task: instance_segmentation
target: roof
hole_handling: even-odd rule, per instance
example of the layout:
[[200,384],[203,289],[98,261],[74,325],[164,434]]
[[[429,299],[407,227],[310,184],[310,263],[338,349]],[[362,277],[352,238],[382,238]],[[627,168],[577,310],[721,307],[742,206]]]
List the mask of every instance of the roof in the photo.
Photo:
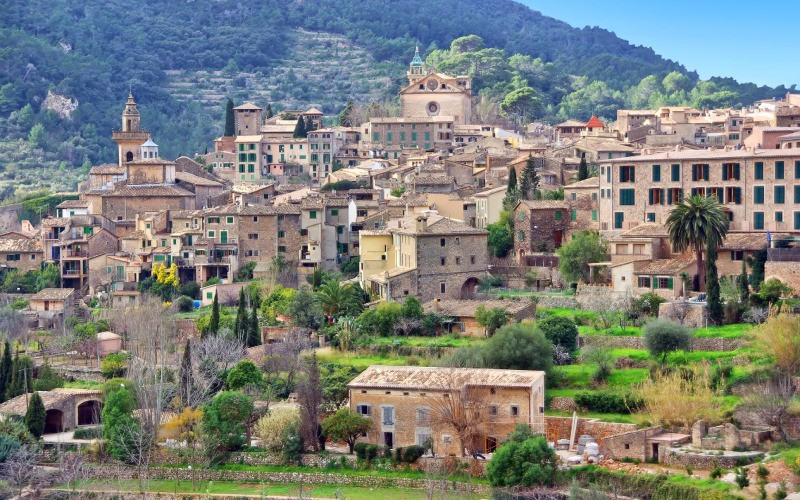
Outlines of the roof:
[[433,175],[419,175],[414,178],[414,184],[425,185],[448,185],[454,183],[454,178],[449,176]]
[[323,115],[323,112],[318,109],[314,107],[311,107],[311,108],[304,112],[303,114],[308,115]]
[[797,149],[765,149],[747,150],[743,149],[737,150],[711,149],[686,149],[682,150],[674,150],[645,155],[608,160],[607,163],[653,162],[675,160],[697,160],[701,161],[720,160],[741,160],[750,159],[795,157],[800,155]]
[[622,237],[665,237],[669,236],[669,232],[666,226],[654,223],[642,223],[633,228],[622,233]]
[[565,189],[572,188],[599,188],[599,177],[589,177],[589,178],[569,184],[564,186]]
[[114,340],[121,339],[122,337],[110,331],[105,331],[97,333],[97,339],[100,340]]
[[474,197],[486,197],[490,195],[498,193],[507,191],[507,186],[501,186],[494,188],[479,192],[474,194]]
[[239,143],[252,143],[261,142],[263,136],[259,135],[241,135],[237,136],[234,142]]
[[675,275],[683,271],[688,267],[697,262],[691,258],[673,258],[671,259],[660,259],[651,261],[651,262],[635,272],[635,274],[664,275]]
[[37,293],[30,297],[30,300],[66,300],[71,297],[74,292],[74,289],[68,288],[45,288]]
[[[437,302],[435,299],[424,304],[423,306],[425,313],[435,312],[445,316],[458,317],[475,317],[476,311],[481,304],[488,309],[501,307],[505,309],[510,314],[515,315],[532,306],[533,302],[529,300],[441,300]],[[534,313],[533,308],[530,313]]]
[[788,141],[798,139],[800,139],[800,131],[799,131],[788,134],[780,136],[778,139],[780,141]]
[[242,206],[234,203],[232,204],[217,206],[205,210],[204,215],[246,215],[244,216],[270,215],[275,213],[272,207],[261,205],[250,205]]
[[[175,196],[195,196],[194,194],[178,186],[166,185],[126,185],[115,188],[113,191],[101,191],[96,194],[101,194],[110,197],[135,197],[139,196],[143,197],[152,196],[160,197]],[[95,194],[91,191],[86,194]]]
[[603,129],[604,125],[597,117],[598,116],[593,115],[590,120],[585,124],[586,128],[594,128],[599,127]]
[[28,253],[43,252],[43,246],[41,240],[37,239],[24,237],[16,238],[9,237],[7,238],[0,238],[0,252],[6,253],[7,252],[23,252]]
[[213,180],[198,176],[188,172],[183,171],[179,171],[175,173],[175,178],[181,181],[199,186],[212,187],[222,187],[222,183]]
[[236,110],[261,110],[262,108],[252,103],[248,102],[244,103],[244,104],[237,106],[232,109]]
[[424,390],[449,390],[460,389],[466,386],[484,386],[530,388],[545,376],[545,371],[491,369],[402,366],[370,366],[348,384],[348,388],[415,389]]
[[569,119],[555,126],[555,127],[559,128],[566,127],[583,127],[587,125],[587,124],[578,120],[573,119]]
[[95,166],[90,169],[89,174],[102,175],[123,175],[126,171],[125,167],[120,166],[111,164],[105,165]]
[[[46,409],[60,406],[65,401],[76,396],[91,395],[95,395],[99,398],[102,391],[87,389],[77,389],[57,388],[51,391],[37,391],[42,400]],[[27,411],[28,401],[29,397],[23,394],[5,402],[0,407],[0,413],[5,414],[11,414],[24,415]]]
[[419,53],[418,46],[417,46],[413,57],[411,62],[411,66],[422,66],[423,64],[422,60]]
[[151,139],[153,138],[148,137],[148,139],[140,146],[145,147],[155,147],[159,146]]
[[88,208],[89,204],[88,201],[82,200],[64,200],[55,207],[58,208]]
[[272,264],[271,262],[263,261],[258,261],[253,269],[253,273],[264,273],[271,272],[272,268]]
[[532,210],[543,210],[566,209],[567,207],[566,203],[561,200],[521,200],[518,205],[520,204]]
[[42,226],[47,227],[58,227],[65,226],[69,223],[70,219],[68,218],[60,218],[48,217],[41,220]]
[[[391,221],[393,227],[386,228],[393,233],[416,235],[469,234],[481,235],[488,234],[488,231],[470,226],[461,221],[436,214],[429,215],[411,216]],[[417,227],[417,219],[424,218],[428,220],[424,231],[419,231]]]
[[[764,249],[768,245],[766,233],[728,233],[725,239],[719,248],[722,250],[746,250],[755,251]],[[772,240],[779,240],[783,235],[772,234]]]

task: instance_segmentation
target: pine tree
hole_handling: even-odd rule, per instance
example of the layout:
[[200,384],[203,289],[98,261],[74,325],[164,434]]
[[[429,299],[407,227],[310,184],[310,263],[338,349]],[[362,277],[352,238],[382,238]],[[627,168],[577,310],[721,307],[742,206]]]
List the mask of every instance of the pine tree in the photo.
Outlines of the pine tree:
[[302,116],[297,118],[296,128],[295,126],[293,137],[296,138],[304,138],[308,135],[305,127],[305,123]]
[[24,419],[25,424],[29,431],[36,439],[40,438],[44,431],[46,419],[46,411],[42,400],[38,392],[34,392],[30,399]]
[[706,279],[706,296],[709,318],[716,324],[721,324],[723,317],[723,307],[720,296],[720,287],[717,268],[716,264],[717,254],[716,244],[709,241],[706,246],[706,259],[705,263]]
[[536,167],[534,157],[529,157],[523,171],[520,192],[521,198],[527,200],[533,200],[539,185],[540,179]]
[[582,157],[580,163],[578,173],[578,181],[586,180],[589,176],[588,164],[587,163],[585,157]]
[[193,391],[193,375],[191,361],[191,346],[190,341],[187,337],[180,367],[180,389],[180,397],[183,404],[187,406],[191,404],[191,395]]
[[11,347],[9,342],[7,339],[4,344],[4,348],[2,356],[2,361],[0,361],[0,401],[6,401],[5,397],[8,389],[11,383],[12,371],[12,362]]
[[219,329],[220,317],[220,313],[217,293],[215,291],[214,299],[213,299],[211,316],[209,322],[209,326],[208,333],[215,336],[217,335]]
[[232,99],[229,98],[226,105],[225,118],[225,124],[224,137],[231,137],[235,136],[234,113],[234,107]]
[[265,112],[265,119],[269,119],[273,117],[274,115],[274,113],[272,107],[270,103],[267,103],[266,109]]
[[746,265],[745,261],[743,259],[742,266],[742,271],[739,279],[738,284],[740,295],[740,299],[743,304],[747,304],[750,294],[749,286],[749,282]]
[[258,318],[258,310],[255,299],[253,300],[251,314],[248,322],[247,323],[248,328],[247,333],[247,347],[255,347],[261,345],[262,341]]
[[239,296],[239,300],[236,318],[234,328],[234,337],[241,341],[245,341],[248,334],[248,317],[246,309],[246,304],[244,288],[241,288]]
[[508,178],[507,193],[511,193],[517,189],[517,183],[516,168],[510,168]]

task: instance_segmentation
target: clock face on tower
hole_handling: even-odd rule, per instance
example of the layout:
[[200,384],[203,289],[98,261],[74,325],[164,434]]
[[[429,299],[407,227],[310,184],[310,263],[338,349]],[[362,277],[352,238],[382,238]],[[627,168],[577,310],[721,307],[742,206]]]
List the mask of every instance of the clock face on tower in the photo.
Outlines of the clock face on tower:
[[438,81],[434,79],[430,79],[427,83],[427,88],[432,91],[437,89],[439,85],[439,83]]

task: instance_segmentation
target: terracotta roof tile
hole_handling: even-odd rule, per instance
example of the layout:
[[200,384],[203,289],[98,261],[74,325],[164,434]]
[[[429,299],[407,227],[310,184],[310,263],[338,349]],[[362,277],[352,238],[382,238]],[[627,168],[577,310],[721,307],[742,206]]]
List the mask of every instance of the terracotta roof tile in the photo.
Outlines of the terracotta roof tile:
[[347,385],[351,388],[412,389],[429,390],[456,390],[470,386],[492,386],[529,388],[542,379],[546,373],[541,371],[465,368],[396,366],[370,366]]

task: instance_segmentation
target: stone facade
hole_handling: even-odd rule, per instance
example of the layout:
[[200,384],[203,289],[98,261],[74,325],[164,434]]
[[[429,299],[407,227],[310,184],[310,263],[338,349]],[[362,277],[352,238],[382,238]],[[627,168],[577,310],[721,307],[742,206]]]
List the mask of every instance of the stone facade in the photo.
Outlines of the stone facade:
[[653,449],[649,445],[649,439],[662,433],[663,429],[659,427],[652,427],[644,429],[638,429],[610,436],[605,439],[600,449],[600,453],[611,459],[620,460],[627,458],[632,459],[647,460],[653,457]]
[[797,262],[767,261],[765,264],[765,281],[772,279],[777,279],[790,287],[796,292],[800,292],[800,266],[798,266]]
[[[576,444],[578,436],[584,435],[588,435],[593,437],[600,447],[600,452],[603,453],[605,441],[609,438],[621,434],[636,431],[636,424],[630,424],[602,422],[596,419],[582,418],[578,418],[576,432]],[[563,417],[545,416],[545,435],[548,441],[555,442],[561,439],[570,439],[573,422],[572,417]]]
[[562,244],[569,222],[569,216],[568,205],[561,201],[539,200],[533,201],[523,200],[514,208],[514,255],[520,261],[527,255],[543,251],[553,251]]
[[705,327],[709,324],[708,313],[708,309],[705,303],[700,303],[684,301],[671,301],[660,304],[658,314],[659,318],[666,318],[690,327],[697,328]]
[[615,310],[620,311],[627,308],[631,299],[630,294],[623,292],[613,290],[613,288],[606,286],[579,284],[576,291],[575,300],[582,309],[599,311],[610,310]]

